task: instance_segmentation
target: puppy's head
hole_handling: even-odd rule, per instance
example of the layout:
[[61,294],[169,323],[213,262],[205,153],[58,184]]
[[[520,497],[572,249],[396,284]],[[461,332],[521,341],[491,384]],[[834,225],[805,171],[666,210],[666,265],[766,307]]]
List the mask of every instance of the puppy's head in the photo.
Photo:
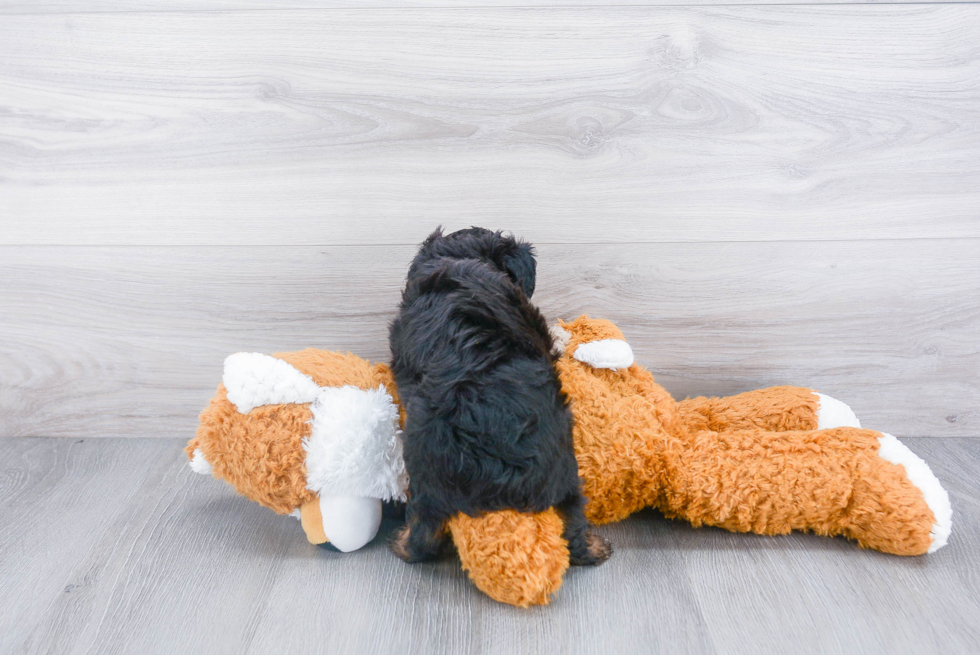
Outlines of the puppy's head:
[[533,247],[529,243],[498,231],[494,232],[484,228],[473,227],[444,235],[441,228],[437,228],[421,245],[409,271],[410,280],[421,266],[431,260],[439,258],[460,259],[476,259],[492,265],[504,273],[530,298],[534,292],[536,275],[536,263]]

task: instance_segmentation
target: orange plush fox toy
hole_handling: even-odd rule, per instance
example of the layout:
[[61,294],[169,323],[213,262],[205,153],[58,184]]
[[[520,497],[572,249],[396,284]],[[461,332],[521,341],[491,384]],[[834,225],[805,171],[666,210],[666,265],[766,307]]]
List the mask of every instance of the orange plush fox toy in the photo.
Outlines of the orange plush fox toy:
[[[583,317],[553,327],[561,382],[572,403],[576,454],[591,521],[598,524],[617,521],[644,507],[656,507],[668,517],[739,531],[775,535],[797,530],[850,537],[862,546],[900,555],[920,555],[943,547],[951,530],[949,497],[926,464],[892,436],[863,429],[847,405],[806,388],[778,387],[721,398],[674,399],[637,363],[621,332],[611,322]],[[240,353],[226,360],[224,380],[187,449],[193,469],[227,480],[242,494],[278,512],[296,514],[312,543],[330,541],[343,551],[358,548],[374,538],[380,522],[381,499],[404,498],[407,482],[401,452],[397,391],[387,367],[349,355],[309,350],[272,356]],[[459,514],[448,525],[464,568],[478,587],[497,601],[523,606],[549,603],[570,563],[559,516],[552,511],[536,514],[502,511],[474,517]]]

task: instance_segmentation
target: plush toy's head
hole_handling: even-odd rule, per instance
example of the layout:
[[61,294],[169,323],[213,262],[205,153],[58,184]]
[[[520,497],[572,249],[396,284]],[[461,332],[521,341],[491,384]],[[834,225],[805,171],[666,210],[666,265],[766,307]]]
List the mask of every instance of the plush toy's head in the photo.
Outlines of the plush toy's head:
[[357,356],[313,350],[269,356],[256,353],[237,353],[226,358],[222,385],[208,407],[203,411],[196,437],[186,446],[193,470],[226,480],[241,494],[281,514],[291,514],[299,518],[311,543],[329,542],[342,551],[356,550],[374,538],[380,525],[382,500],[405,499],[407,476],[403,462],[399,413],[386,367],[373,366]]
[[[202,416],[197,435],[186,448],[194,470],[226,480],[245,496],[280,513],[298,516],[311,543],[329,541],[342,550],[357,549],[375,536],[380,522],[381,499],[404,499],[408,482],[401,456],[397,393],[387,365],[373,365],[354,355],[312,350],[271,356],[242,352],[227,358],[222,386]],[[570,561],[561,518],[553,509],[535,515],[508,510],[471,517],[459,514],[448,525],[462,564],[477,587],[498,601],[520,606],[546,604],[561,585]],[[611,322],[583,317],[555,328],[556,346],[565,350],[558,367],[572,367],[574,383],[602,391],[604,375],[616,380],[627,380],[633,354],[618,329]]]

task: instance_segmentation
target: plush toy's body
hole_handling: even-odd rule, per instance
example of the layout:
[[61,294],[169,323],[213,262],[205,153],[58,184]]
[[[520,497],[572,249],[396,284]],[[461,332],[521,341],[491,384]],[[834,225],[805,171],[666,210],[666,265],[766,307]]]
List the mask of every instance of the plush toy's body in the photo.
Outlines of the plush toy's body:
[[948,498],[923,462],[891,436],[860,428],[860,423],[844,404],[805,388],[781,387],[753,391],[726,398],[697,398],[676,402],[645,369],[630,362],[625,368],[589,365],[593,356],[579,352],[602,342],[625,344],[621,332],[611,323],[583,317],[562,326],[568,340],[558,366],[564,391],[574,399],[575,441],[580,473],[590,502],[586,512],[594,523],[617,521],[642,508],[654,506],[669,517],[746,532],[781,535],[795,529],[854,538],[859,545],[901,555],[918,555],[944,545],[948,534]]
[[[797,530],[854,538],[859,545],[901,555],[924,554],[942,546],[949,534],[951,517],[948,497],[925,463],[891,436],[863,429],[845,404],[801,387],[778,387],[725,398],[674,400],[634,358],[620,331],[610,322],[582,317],[555,329],[556,341],[565,351],[556,364],[564,391],[572,401],[576,455],[586,497],[588,517],[595,523],[615,522],[645,507],[656,507],[669,517],[746,532],[782,534]],[[219,390],[187,452],[213,463],[215,475],[229,480],[241,493],[283,513],[314,505],[301,442],[308,433],[309,410],[268,407],[243,415]],[[561,538],[562,522],[553,512],[529,515],[506,510],[477,517],[457,516],[448,525],[463,566],[478,587],[496,600],[522,606],[547,603],[568,567],[568,549]],[[321,385],[354,385],[367,391],[382,383],[391,395],[397,397],[385,365],[371,365],[351,355],[306,351],[278,356],[312,376]],[[318,358],[323,371],[316,373],[306,360]],[[270,467],[262,461],[270,458],[281,463]]]

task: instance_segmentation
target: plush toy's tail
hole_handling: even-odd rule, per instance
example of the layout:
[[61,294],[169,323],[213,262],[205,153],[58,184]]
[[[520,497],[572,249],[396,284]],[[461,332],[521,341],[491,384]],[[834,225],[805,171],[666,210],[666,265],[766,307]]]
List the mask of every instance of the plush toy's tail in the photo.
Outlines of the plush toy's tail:
[[[922,502],[932,514],[932,522],[929,528],[929,544],[926,552],[931,553],[946,545],[951,531],[952,517],[952,510],[948,494],[926,463],[892,435],[882,433],[878,438],[879,448],[877,454],[879,459],[888,462],[891,466],[893,475],[897,471],[899,476],[918,491],[919,495],[913,493],[910,505],[921,507]],[[879,502],[890,517],[910,510],[903,507],[899,509],[892,507],[895,502]],[[871,517],[872,524],[879,519]]]
[[695,525],[714,525],[735,531],[768,534],[784,534],[797,529],[829,536],[844,535],[857,541],[860,546],[899,555],[919,555],[932,552],[945,544],[950,531],[951,513],[948,496],[926,464],[893,437],[869,430],[844,427],[824,430],[768,433],[759,431],[701,432],[692,436],[690,449],[672,465],[678,472],[672,489],[661,498],[660,507],[669,517],[685,518]]
[[463,566],[476,586],[494,600],[521,607],[548,604],[561,585],[564,573],[569,567],[569,553],[566,541],[562,537],[564,525],[559,515],[552,508],[544,512],[531,514],[508,510],[493,512],[474,518],[461,513],[450,521],[449,528]]

